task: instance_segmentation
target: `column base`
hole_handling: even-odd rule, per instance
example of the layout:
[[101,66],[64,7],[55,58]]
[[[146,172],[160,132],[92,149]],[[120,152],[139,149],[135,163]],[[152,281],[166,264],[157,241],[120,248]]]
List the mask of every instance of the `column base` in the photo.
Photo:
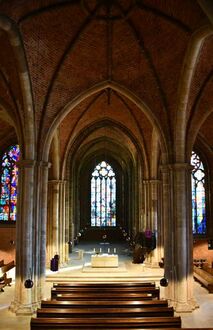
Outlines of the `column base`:
[[39,307],[39,303],[26,304],[22,304],[15,301],[13,302],[12,302],[9,308],[9,310],[17,315],[31,315],[35,314],[37,310]]
[[176,302],[174,307],[175,311],[175,312],[179,313],[183,313],[185,312],[187,313],[192,312],[195,308],[194,302],[193,304],[191,301],[187,303],[185,302],[181,303],[183,302]]

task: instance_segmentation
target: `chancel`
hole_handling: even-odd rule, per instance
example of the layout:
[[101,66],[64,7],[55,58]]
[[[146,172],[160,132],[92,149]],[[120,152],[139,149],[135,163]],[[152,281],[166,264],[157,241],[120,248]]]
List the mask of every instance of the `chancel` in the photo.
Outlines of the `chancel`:
[[[18,330],[19,317],[26,316],[27,323],[21,328],[30,330],[30,318],[37,313],[44,299],[50,298],[54,283],[75,283],[80,294],[80,284],[87,282],[105,285],[119,282],[121,286],[111,291],[118,301],[128,300],[129,318],[138,311],[131,309],[131,297],[150,298],[164,298],[168,303],[170,317],[173,312],[196,316],[208,308],[197,310],[204,300],[199,301],[196,290],[204,290],[211,308],[213,253],[213,185],[213,87],[212,80],[213,58],[213,8],[211,0],[110,0],[60,0],[0,0],[0,254],[0,308],[0,319],[5,328]],[[123,283],[141,283],[156,283],[149,293],[131,289],[121,289]],[[199,327],[209,327],[208,318],[204,317]],[[173,325],[180,326],[180,319],[172,319]],[[99,297],[106,309],[106,301],[96,293],[95,298]],[[81,295],[92,291],[90,287],[81,291]],[[36,320],[31,329],[42,326]],[[15,265],[12,269],[5,271],[7,264]],[[86,310],[78,312],[85,319]],[[70,328],[81,326],[70,322]],[[89,302],[95,300],[88,293]],[[119,317],[111,313],[109,319]],[[91,317],[101,312],[97,310]]]

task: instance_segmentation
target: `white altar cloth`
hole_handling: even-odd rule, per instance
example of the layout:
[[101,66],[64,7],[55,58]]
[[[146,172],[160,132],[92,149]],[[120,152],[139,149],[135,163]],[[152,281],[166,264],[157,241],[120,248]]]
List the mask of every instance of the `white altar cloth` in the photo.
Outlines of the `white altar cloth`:
[[95,255],[92,255],[91,258],[91,266],[94,267],[101,268],[101,267],[105,268],[110,267],[118,267],[118,255],[114,254],[99,254]]

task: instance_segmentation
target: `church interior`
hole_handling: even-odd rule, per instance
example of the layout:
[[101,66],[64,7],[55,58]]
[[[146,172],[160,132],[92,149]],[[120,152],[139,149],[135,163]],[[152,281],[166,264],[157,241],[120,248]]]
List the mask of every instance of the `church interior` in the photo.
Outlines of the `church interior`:
[[177,313],[194,316],[199,308],[196,293],[200,291],[206,312],[213,304],[213,143],[213,0],[70,0],[0,0],[0,238],[0,316],[7,309],[13,319],[29,318],[34,315],[51,290],[51,285],[58,281],[79,282],[111,282],[140,282],[152,280],[160,287],[160,294]]

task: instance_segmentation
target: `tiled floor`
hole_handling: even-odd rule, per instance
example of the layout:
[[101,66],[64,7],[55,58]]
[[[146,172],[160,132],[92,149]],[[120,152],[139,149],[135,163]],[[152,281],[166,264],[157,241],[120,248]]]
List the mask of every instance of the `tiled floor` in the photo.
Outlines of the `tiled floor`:
[[[126,248],[116,245],[110,246],[112,252],[116,249],[116,253],[118,253],[120,265],[123,267],[121,272],[113,272],[111,269],[110,273],[103,272],[95,273],[90,271],[90,258],[94,251],[94,247],[98,250],[100,246],[94,246],[84,245],[86,246],[80,246],[74,250],[71,256],[70,264],[62,270],[61,268],[59,272],[52,272],[47,269],[47,280],[45,288],[45,294],[47,298],[50,296],[50,289],[52,285],[52,281],[56,281],[61,277],[63,281],[66,280],[82,280],[91,281],[99,279],[101,281],[110,280],[115,281],[126,280],[129,278],[136,281],[153,276],[157,283],[162,274],[162,270],[160,269],[155,270],[145,267],[140,264],[132,264],[132,260]],[[198,283],[194,283],[194,295],[200,307],[191,313],[183,313],[179,314],[182,320],[182,327],[195,327],[200,328],[209,327],[213,327],[213,294],[209,294],[206,289],[201,287]],[[0,329],[9,330],[30,330],[30,321],[31,317],[27,316],[17,316],[8,310],[8,307],[13,299],[14,295],[14,282],[11,287],[6,287],[4,292],[0,292]],[[84,250],[83,258],[79,260],[79,250]],[[102,251],[103,252],[109,252],[106,250],[109,246],[101,246]],[[163,288],[161,288],[161,296],[163,296]]]

